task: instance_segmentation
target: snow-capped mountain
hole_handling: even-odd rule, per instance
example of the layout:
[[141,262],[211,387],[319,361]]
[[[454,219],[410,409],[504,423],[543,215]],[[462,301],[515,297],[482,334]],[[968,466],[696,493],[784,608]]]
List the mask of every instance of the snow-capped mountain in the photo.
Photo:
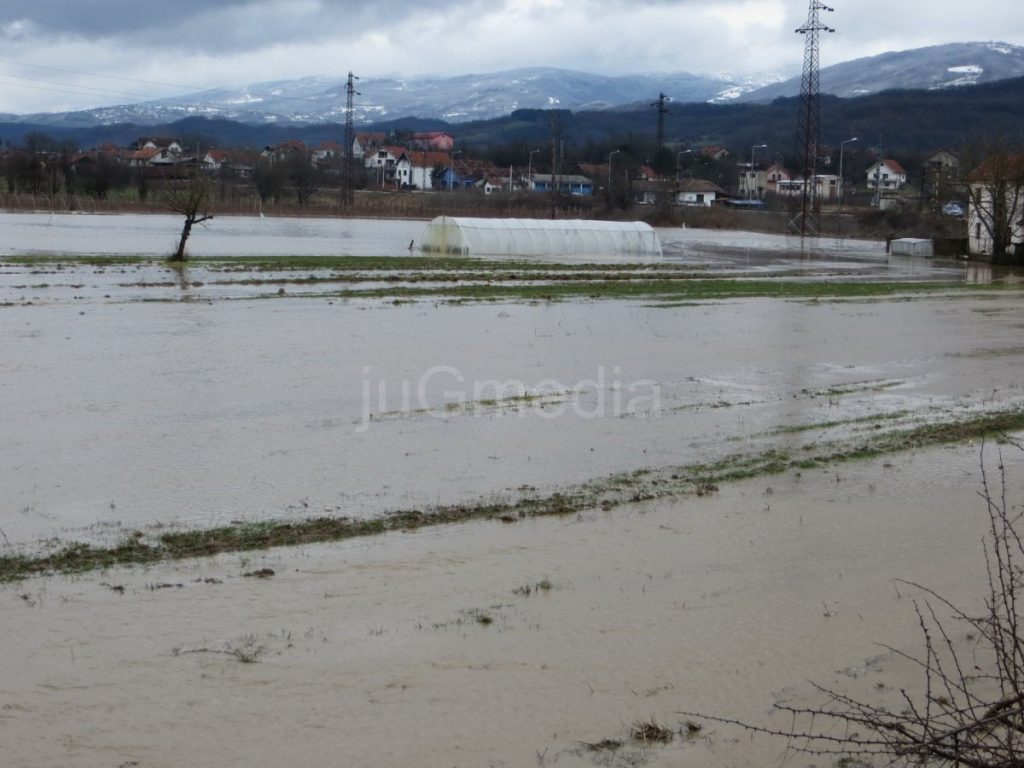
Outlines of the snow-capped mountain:
[[[409,117],[443,120],[454,123],[505,116],[518,109],[546,109],[554,107],[571,110],[635,109],[655,100],[663,92],[676,103],[698,102],[725,103],[744,101],[764,102],[800,93],[800,77],[786,79],[775,73],[755,75],[674,73],[606,76],[553,68],[526,68],[499,72],[452,77],[370,78],[358,82],[360,96],[355,100],[357,121],[363,124]],[[306,124],[343,122],[346,78],[318,76],[202,91],[181,97],[67,113],[24,115],[3,122],[26,122],[46,126],[80,127],[120,123],[165,124],[188,117],[203,116],[256,124]],[[894,88],[931,89],[967,86],[1024,75],[1024,47],[992,42],[951,44],[876,55],[824,68],[821,72],[821,91],[843,97],[856,97]]]
[[[453,77],[381,78],[360,80],[355,104],[357,122],[366,123],[412,116],[458,122],[499,117],[523,108],[608,109],[636,102],[639,94],[653,101],[663,91],[676,102],[727,101],[762,86],[783,80],[780,75],[736,76],[726,73],[699,75],[684,73],[631,75],[612,77],[552,68],[528,68],[501,72]],[[59,114],[24,115],[18,120],[46,125],[81,126],[119,123],[158,124],[193,116],[208,116],[253,123],[306,123],[341,122],[344,118],[346,78],[308,77],[294,80],[263,82],[237,88],[214,89],[176,98]]]
[[[849,98],[891,89],[936,89],[960,87],[1024,76],[1024,47],[998,42],[973,42],[940,45],[861,58],[824,68],[820,72],[820,92]],[[800,77],[794,78],[745,94],[739,98],[745,101],[767,102],[779,97],[799,95]]]

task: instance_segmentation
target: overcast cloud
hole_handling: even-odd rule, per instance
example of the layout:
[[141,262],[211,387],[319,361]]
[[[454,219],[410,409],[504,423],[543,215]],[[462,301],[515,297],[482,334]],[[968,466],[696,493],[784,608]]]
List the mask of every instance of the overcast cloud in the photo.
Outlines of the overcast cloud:
[[[195,0],[151,4],[135,0],[5,0],[0,7],[0,112],[58,111],[182,95],[192,90],[322,74],[342,77],[351,69],[364,78],[383,75],[464,74],[527,66],[553,66],[604,73],[675,71],[794,74],[800,70],[803,39],[793,32],[807,16],[807,0],[451,0],[439,8],[427,8],[421,0],[233,0],[217,3]],[[836,12],[824,15],[837,32],[823,40],[822,65],[872,54],[939,43],[990,39],[1024,45],[1024,12],[1009,0],[973,0],[968,11],[961,0],[835,0]]]

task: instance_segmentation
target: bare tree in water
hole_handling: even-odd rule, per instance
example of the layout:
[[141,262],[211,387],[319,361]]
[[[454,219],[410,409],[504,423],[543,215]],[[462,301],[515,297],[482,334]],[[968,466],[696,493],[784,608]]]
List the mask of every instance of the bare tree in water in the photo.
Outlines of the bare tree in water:
[[[901,688],[899,704],[892,708],[871,704],[829,688],[814,686],[826,698],[823,705],[803,708],[778,703],[775,708],[789,717],[789,728],[761,726],[703,713],[679,713],[784,739],[794,752],[840,758],[841,765],[952,766],[971,768],[1024,768],[1024,640],[1021,636],[1020,600],[1024,599],[1024,515],[1007,500],[1007,474],[999,451],[999,481],[993,483],[982,461],[982,498],[989,517],[983,545],[988,581],[983,610],[979,616],[959,607],[927,587],[911,583],[924,597],[914,604],[924,645],[918,654],[888,649],[920,669],[924,691],[914,696]],[[1024,446],[1011,438],[1005,444],[1024,451]]]
[[165,205],[169,210],[184,216],[183,226],[176,252],[169,259],[173,262],[182,262],[186,260],[186,244],[194,226],[214,218],[211,212],[213,197],[213,184],[206,178],[197,172],[186,180],[168,188],[165,194]]

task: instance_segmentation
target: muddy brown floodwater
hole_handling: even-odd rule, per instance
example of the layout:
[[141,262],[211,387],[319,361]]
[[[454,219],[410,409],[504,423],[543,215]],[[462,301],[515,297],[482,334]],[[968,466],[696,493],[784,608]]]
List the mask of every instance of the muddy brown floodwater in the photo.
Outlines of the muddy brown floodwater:
[[0,439],[0,488],[4,489],[3,531],[14,546],[52,538],[110,541],[129,530],[161,525],[220,525],[235,520],[304,518],[319,513],[372,517],[390,509],[461,502],[530,486],[547,490],[623,471],[692,463],[781,445],[787,449],[849,432],[861,418],[879,414],[911,423],[1021,402],[1024,306],[1015,295],[918,298],[912,301],[814,302],[756,299],[661,307],[642,301],[477,304],[445,307],[426,302],[394,306],[388,301],[281,298],[253,301],[107,303],[103,300],[5,307],[0,332],[0,397],[6,408]]
[[[774,701],[813,702],[808,679],[871,697],[904,685],[917,692],[915,673],[881,648],[881,642],[912,651],[920,647],[910,590],[892,579],[915,579],[971,606],[981,605],[980,541],[986,518],[977,496],[979,447],[961,446],[724,486],[718,495],[672,503],[649,502],[561,519],[478,523],[344,543],[25,582],[0,588],[5,627],[0,637],[0,740],[6,766],[268,766],[279,765],[442,766],[627,765],[760,766],[777,763],[785,745],[717,727],[663,746],[646,746],[629,739],[631,724],[651,718],[676,730],[687,720],[676,713],[696,709],[765,723]],[[581,744],[621,740],[615,752],[592,752]],[[1015,479],[1024,469],[1018,453],[1005,456]],[[268,579],[242,576],[262,568],[275,571]],[[788,765],[823,764],[817,759],[792,757]]]
[[[808,679],[878,699],[916,683],[912,668],[878,646],[920,647],[911,594],[893,579],[919,581],[968,606],[981,605],[985,511],[979,500],[981,445],[958,444],[726,483],[709,495],[643,500],[562,517],[465,523],[322,544],[20,581],[0,586],[0,762],[5,766],[460,766],[759,766],[778,761],[784,745],[714,726],[687,738],[681,711],[699,710],[763,723],[776,701],[817,702]],[[34,254],[137,253],[148,236],[144,217],[35,217],[4,214],[0,293],[0,555],[37,552],[74,540],[110,545],[134,530],[151,540],[164,531],[323,515],[374,518],[394,510],[550,493],[613,475],[783,450],[797,457],[818,445],[867,445],[876,434],[1021,407],[1024,307],[1019,291],[951,291],[873,299],[598,300],[457,302],[340,296],[265,283],[279,272],[194,265],[185,281],[157,263],[123,265],[24,260]],[[786,237],[667,232],[665,259],[711,275],[828,280],[987,280],[954,264],[886,260],[879,244],[833,241],[813,257],[794,253]],[[316,254],[402,255],[414,223],[218,221],[209,255]],[[632,724],[652,719],[677,731],[668,745],[641,744],[629,737]],[[1006,450],[1012,503],[1023,500],[1024,455]],[[825,764],[797,756],[790,765]]]

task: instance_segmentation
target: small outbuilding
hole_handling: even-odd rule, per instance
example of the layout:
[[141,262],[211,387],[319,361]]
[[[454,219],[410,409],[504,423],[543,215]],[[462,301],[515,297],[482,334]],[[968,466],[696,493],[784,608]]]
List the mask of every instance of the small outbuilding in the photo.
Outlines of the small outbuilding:
[[933,243],[931,239],[915,238],[899,238],[891,241],[890,246],[890,252],[894,255],[932,257],[934,253]]
[[578,256],[660,257],[662,253],[660,239],[652,227],[642,222],[616,222],[589,220],[505,219],[470,218],[440,216],[431,221],[421,242],[423,251],[468,256],[528,256],[551,257]]

